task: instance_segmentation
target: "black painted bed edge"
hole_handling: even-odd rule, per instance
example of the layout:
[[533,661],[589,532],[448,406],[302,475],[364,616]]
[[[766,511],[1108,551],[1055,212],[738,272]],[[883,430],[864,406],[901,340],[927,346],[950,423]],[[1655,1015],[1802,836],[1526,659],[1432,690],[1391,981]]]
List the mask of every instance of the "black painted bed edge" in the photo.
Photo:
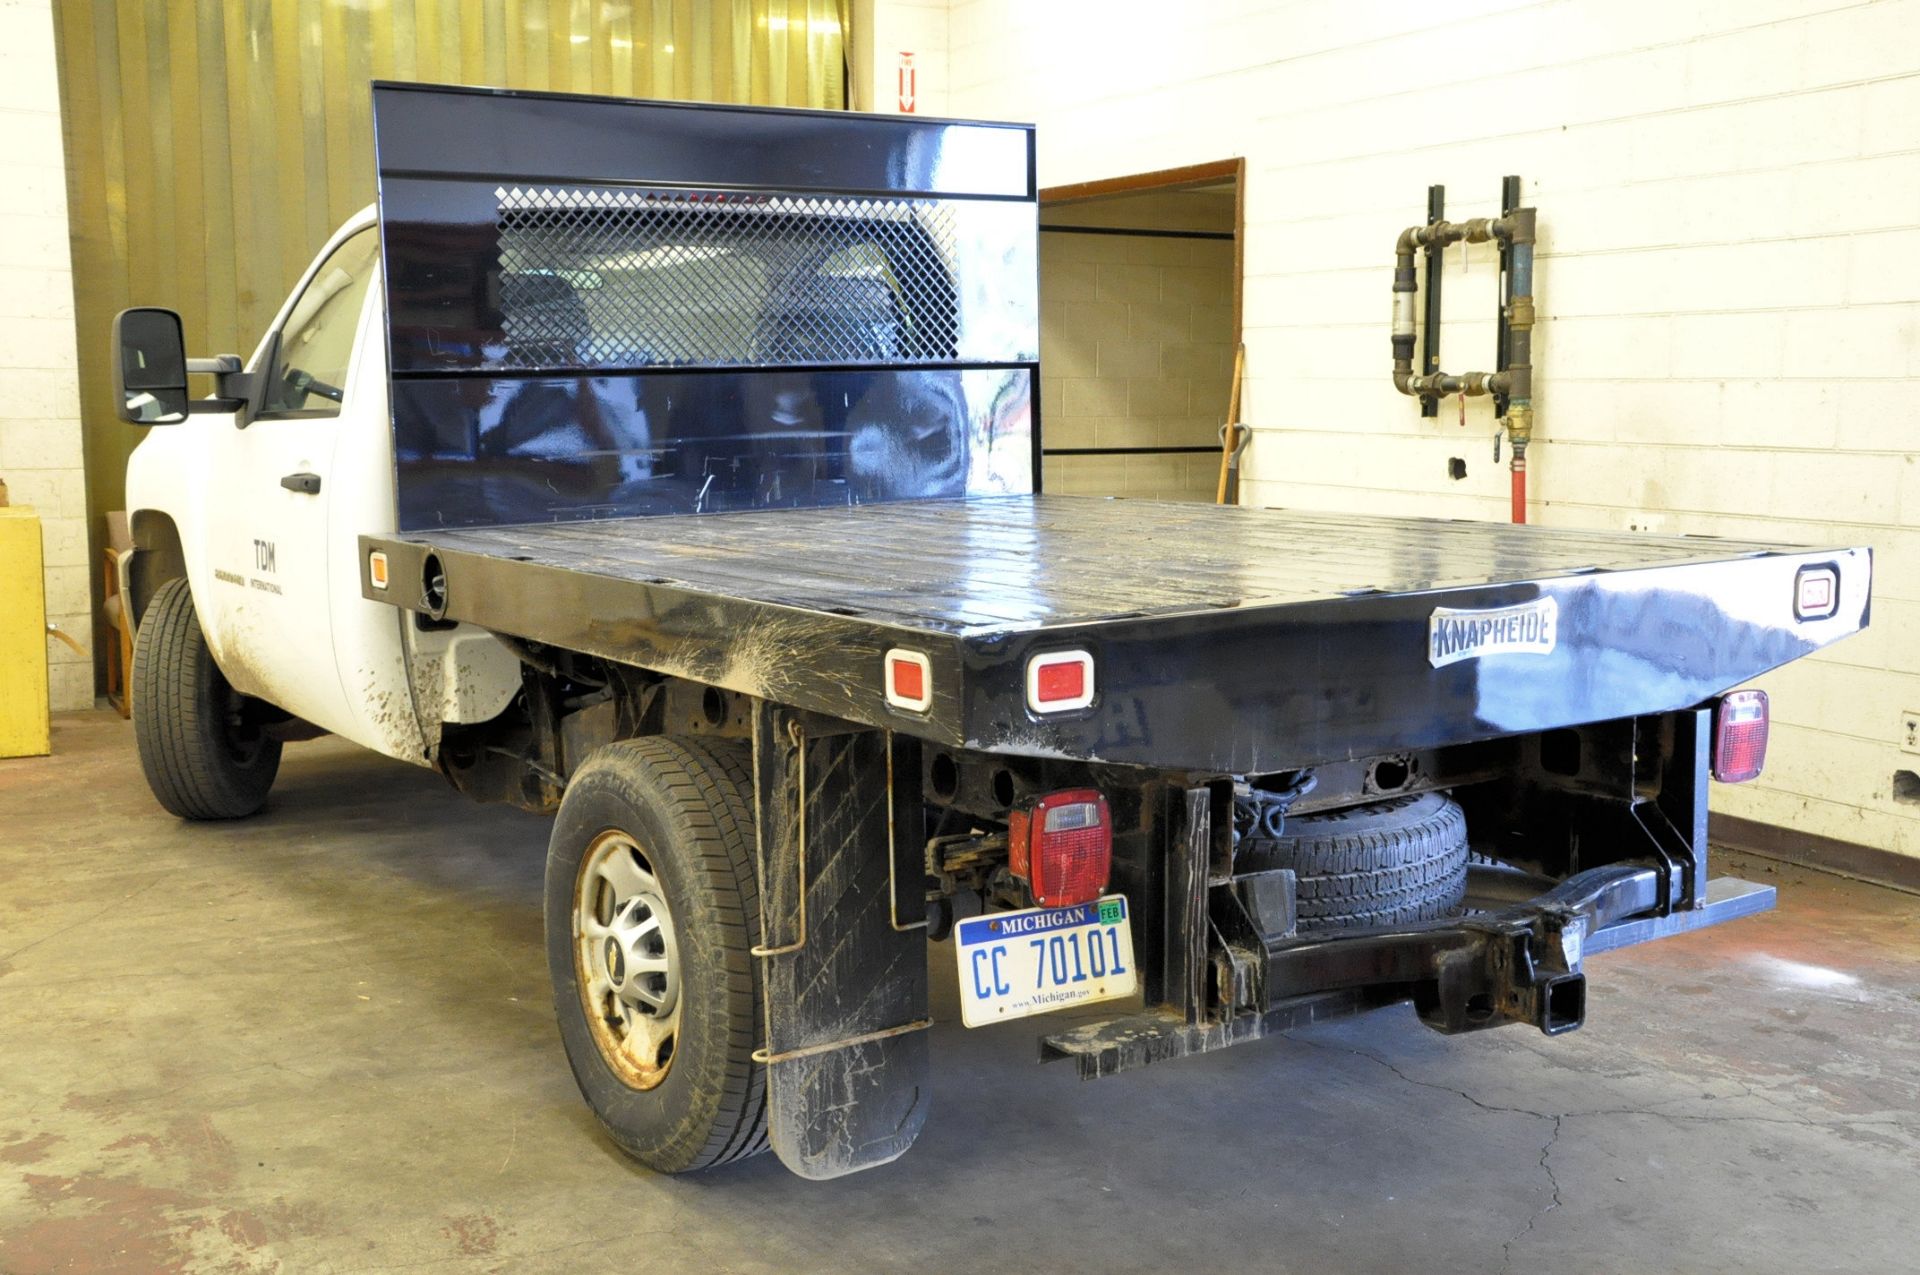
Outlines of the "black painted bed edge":
[[[1785,596],[1799,567],[1869,555],[1868,549],[1822,549],[1417,592],[1385,593],[1280,605],[1225,607],[1080,624],[958,632],[776,604],[660,578],[619,577],[435,545],[430,534],[361,537],[363,596],[412,611],[429,612],[420,581],[430,556],[445,576],[445,618],[567,650],[699,682],[954,748],[1194,772],[1251,774],[1683,710],[1863,628],[1866,612],[1825,620],[1816,628],[1743,621],[1722,602],[1769,590]],[[1474,610],[1509,606],[1544,596],[1556,598],[1565,625],[1589,616],[1592,631],[1566,635],[1552,656],[1504,655],[1432,669],[1425,655],[1428,619],[1436,606]],[[1024,672],[1028,657],[1051,650],[1088,650],[1095,660],[1097,696],[1087,710],[1042,721],[1026,708]],[[900,646],[929,657],[934,702],[924,714],[890,708],[882,684],[885,653]],[[1700,624],[1688,632],[1643,631],[1635,626],[1647,614],[1693,616]],[[365,565],[373,550],[387,555],[389,585],[375,589]]]

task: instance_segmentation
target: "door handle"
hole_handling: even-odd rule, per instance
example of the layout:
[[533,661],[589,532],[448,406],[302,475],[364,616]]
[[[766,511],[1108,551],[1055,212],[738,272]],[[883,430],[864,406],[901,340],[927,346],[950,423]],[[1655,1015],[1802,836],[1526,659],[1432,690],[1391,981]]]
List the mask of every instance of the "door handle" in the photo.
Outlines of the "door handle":
[[296,472],[282,477],[279,484],[285,489],[304,494],[318,494],[321,489],[321,479],[319,475],[309,472]]

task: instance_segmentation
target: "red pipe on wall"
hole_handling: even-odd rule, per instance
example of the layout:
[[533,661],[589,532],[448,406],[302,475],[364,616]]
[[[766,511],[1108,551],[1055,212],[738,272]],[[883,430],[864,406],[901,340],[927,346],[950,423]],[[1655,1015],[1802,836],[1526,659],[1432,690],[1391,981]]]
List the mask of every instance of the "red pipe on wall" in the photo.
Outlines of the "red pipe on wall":
[[1526,515],[1526,472],[1524,460],[1516,457],[1512,464],[1511,477],[1511,519],[1514,524],[1525,524],[1527,520]]

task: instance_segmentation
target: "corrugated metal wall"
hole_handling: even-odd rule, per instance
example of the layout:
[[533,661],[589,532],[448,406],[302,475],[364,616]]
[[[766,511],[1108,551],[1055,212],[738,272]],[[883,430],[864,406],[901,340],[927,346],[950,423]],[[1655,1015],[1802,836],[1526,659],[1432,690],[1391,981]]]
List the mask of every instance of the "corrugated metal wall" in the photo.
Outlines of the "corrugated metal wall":
[[97,542],[105,511],[122,507],[125,460],[140,434],[116,420],[108,392],[107,341],[112,314],[131,304],[158,304],[182,311],[191,353],[249,352],[289,288],[335,224],[373,198],[369,80],[380,78],[652,97],[836,108],[845,105],[842,0],[65,0],[56,6],[91,530]]

